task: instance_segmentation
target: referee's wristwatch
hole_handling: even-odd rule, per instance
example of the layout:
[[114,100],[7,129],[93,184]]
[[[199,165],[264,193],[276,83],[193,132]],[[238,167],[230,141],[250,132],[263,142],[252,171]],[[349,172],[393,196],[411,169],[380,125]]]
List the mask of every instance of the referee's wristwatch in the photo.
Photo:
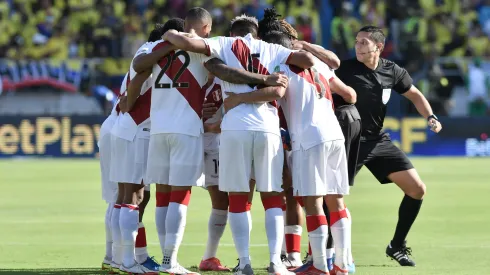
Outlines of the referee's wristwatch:
[[438,117],[435,115],[434,114],[430,115],[427,119],[427,121],[430,121],[430,119],[435,119],[433,120],[439,121]]

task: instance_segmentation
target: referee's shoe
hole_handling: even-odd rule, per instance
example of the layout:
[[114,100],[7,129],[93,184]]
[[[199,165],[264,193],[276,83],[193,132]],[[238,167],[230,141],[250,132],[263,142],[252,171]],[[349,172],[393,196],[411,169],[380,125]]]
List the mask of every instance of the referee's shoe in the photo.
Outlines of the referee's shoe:
[[387,246],[386,251],[387,256],[398,262],[401,266],[411,266],[415,267],[416,265],[414,261],[409,258],[411,254],[411,248],[407,247],[406,246],[406,240],[401,247],[393,247],[391,243]]

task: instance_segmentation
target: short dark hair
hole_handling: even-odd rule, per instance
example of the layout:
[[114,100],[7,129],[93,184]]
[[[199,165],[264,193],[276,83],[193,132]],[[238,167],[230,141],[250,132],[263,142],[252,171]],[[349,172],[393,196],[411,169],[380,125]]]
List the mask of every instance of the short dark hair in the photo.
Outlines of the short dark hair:
[[258,22],[258,36],[263,39],[263,35],[264,36],[269,32],[273,31],[277,31],[286,33],[287,31],[282,25],[278,18],[281,17],[274,8],[269,8],[271,9],[265,9],[264,12],[264,18]]
[[267,33],[262,37],[262,40],[269,43],[278,44],[290,49],[292,48],[292,44],[291,39],[289,35],[283,32],[277,31],[271,31]]
[[361,28],[358,33],[361,32],[365,32],[370,33],[370,38],[376,43],[382,43],[384,46],[386,37],[381,28],[374,26],[365,26]]
[[255,17],[251,17],[244,14],[236,17],[232,20],[231,21],[230,32],[238,36],[245,36],[250,33],[251,33],[253,37],[257,37],[258,26],[258,22],[256,18]]
[[151,32],[148,39],[148,42],[154,42],[161,39],[162,35],[164,34],[163,30],[164,26],[164,24],[156,23],[154,28]]
[[193,7],[195,8],[191,8],[187,13],[185,20],[196,21],[212,22],[212,18],[210,13],[205,9],[200,7]]
[[167,32],[169,30],[173,29],[180,32],[184,32],[184,20],[180,18],[172,18],[165,23],[163,29],[163,33]]

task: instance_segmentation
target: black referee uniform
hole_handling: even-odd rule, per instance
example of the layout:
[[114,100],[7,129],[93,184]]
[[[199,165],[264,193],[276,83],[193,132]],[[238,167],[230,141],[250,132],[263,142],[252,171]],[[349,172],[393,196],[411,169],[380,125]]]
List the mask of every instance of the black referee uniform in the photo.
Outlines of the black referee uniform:
[[[393,173],[414,168],[412,164],[403,151],[393,144],[388,134],[384,133],[382,130],[388,104],[392,90],[399,94],[403,94],[409,91],[412,86],[413,82],[407,71],[391,61],[381,58],[376,69],[372,70],[356,59],[342,61],[340,68],[336,72],[337,77],[357,92],[357,101],[355,105],[360,114],[362,125],[360,145],[355,174],[365,165],[381,184],[393,182],[387,177]],[[397,261],[401,266],[415,266],[415,262],[409,258],[412,250],[406,246],[406,237],[420,210],[422,200],[413,198],[405,194],[399,209],[398,221],[393,239],[386,249],[386,255]]]
[[400,94],[407,92],[411,87],[413,82],[406,70],[400,67],[393,62],[385,59],[380,58],[378,66],[375,70],[372,70],[356,59],[342,61],[340,68],[335,72],[338,78],[357,92],[357,103],[355,104],[362,120],[362,125],[361,138],[358,159],[356,167],[356,174],[365,165],[377,179],[382,184],[391,182],[387,175],[395,172],[404,171],[414,167],[403,151],[393,144],[388,134],[384,133],[382,129],[388,103],[392,90]]

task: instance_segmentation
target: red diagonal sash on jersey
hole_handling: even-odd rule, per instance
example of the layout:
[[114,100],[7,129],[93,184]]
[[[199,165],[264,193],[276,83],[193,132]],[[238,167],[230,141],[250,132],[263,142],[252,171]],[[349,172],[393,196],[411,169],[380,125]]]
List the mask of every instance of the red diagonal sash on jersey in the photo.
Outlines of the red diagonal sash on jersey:
[[[128,89],[130,82],[130,72],[127,73],[126,82],[126,89]],[[116,105],[116,112],[119,116],[120,110],[119,101]],[[126,91],[119,91],[119,94],[118,99],[119,99],[124,95],[122,94]]]
[[[191,107],[201,119],[202,117],[202,106],[204,101],[205,91],[203,92],[198,82],[189,70],[186,67],[185,69],[177,81],[181,82],[185,82],[189,84],[188,88],[176,87],[173,88],[177,89],[188,102]],[[170,66],[165,73],[170,79],[174,79],[174,77],[179,71],[183,67],[183,62],[179,58],[175,58]],[[161,69],[164,67],[169,58],[162,58],[158,63]],[[169,42],[162,42],[154,47],[152,51],[156,51],[168,43]],[[168,55],[171,57],[176,54],[174,50]]]
[[311,68],[306,70],[303,69],[293,65],[288,65],[292,72],[293,72],[304,79],[309,83],[315,86],[317,90],[317,91],[320,95],[322,92],[322,86],[325,90],[325,98],[331,101],[332,103],[332,108],[334,108],[333,103],[333,101],[331,91],[328,83],[329,83],[326,79],[321,73],[317,72],[313,73],[312,69]]
[[[264,75],[268,75],[270,74],[265,66],[262,65],[259,59],[255,57],[251,54],[250,49],[241,39],[236,39],[232,46],[232,51],[244,69],[248,71]],[[278,106],[277,102],[273,101],[268,103],[272,104],[271,105],[277,108]]]
[[132,117],[136,124],[137,125],[141,124],[143,122],[150,117],[151,100],[151,96],[152,90],[150,87],[143,95],[139,95],[135,102],[133,107],[131,111],[129,111],[129,115]]
[[[215,82],[209,93],[206,97],[206,103],[214,103],[214,106],[219,109],[223,103],[223,100],[221,92],[221,87],[219,84],[215,84]],[[210,85],[205,85],[203,88],[204,92],[208,89]],[[204,120],[205,121],[208,119]]]

